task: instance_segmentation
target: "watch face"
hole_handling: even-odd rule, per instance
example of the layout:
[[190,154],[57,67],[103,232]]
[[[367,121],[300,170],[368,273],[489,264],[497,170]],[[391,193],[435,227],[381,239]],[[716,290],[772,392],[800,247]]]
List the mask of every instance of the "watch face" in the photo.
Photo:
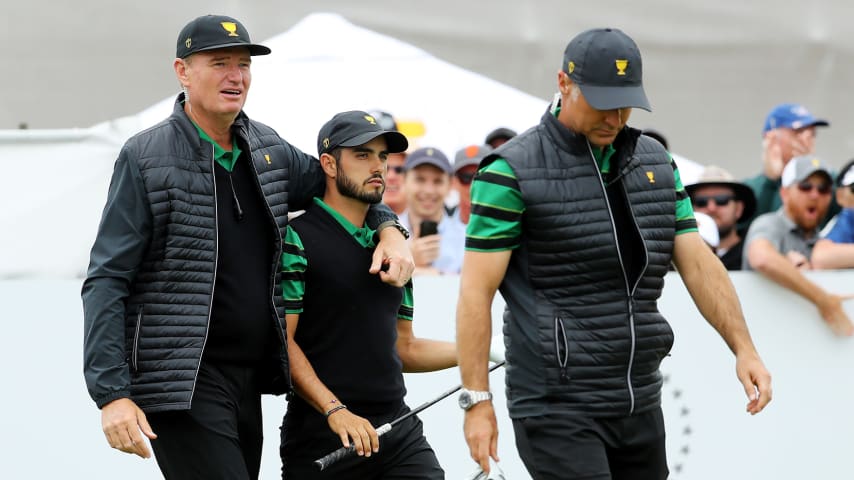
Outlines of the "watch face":
[[469,409],[472,405],[472,401],[470,393],[464,390],[460,395],[458,401],[461,408],[465,410]]

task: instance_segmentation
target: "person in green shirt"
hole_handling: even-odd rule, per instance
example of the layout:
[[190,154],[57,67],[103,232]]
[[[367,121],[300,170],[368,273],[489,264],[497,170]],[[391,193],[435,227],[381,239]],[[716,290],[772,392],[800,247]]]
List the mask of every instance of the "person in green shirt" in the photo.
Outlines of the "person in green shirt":
[[[375,247],[373,230],[364,223],[370,206],[382,200],[389,153],[406,151],[408,142],[400,132],[383,130],[374,117],[360,110],[338,113],[319,130],[318,154],[326,179],[326,192],[288,226],[284,240],[282,291],[286,307],[288,348],[295,395],[290,399],[281,432],[281,452],[284,478],[402,478],[441,479],[445,476],[431,447],[423,436],[421,421],[413,415],[380,438],[375,428],[410,412],[404,402],[405,388],[402,373],[432,371],[456,366],[456,348],[452,342],[423,339],[413,333],[412,282],[401,288],[385,284],[368,271]],[[369,462],[355,456],[345,459],[320,472],[312,461],[352,442],[358,456],[373,457]]]
[[[830,125],[828,121],[815,116],[801,104],[783,103],[774,107],[767,115],[762,129],[762,171],[755,176],[745,179],[744,183],[753,190],[757,205],[754,214],[740,222],[739,229],[745,232],[754,218],[760,215],[778,210],[783,205],[780,194],[782,170],[792,158],[814,153],[818,127],[826,127]],[[838,206],[832,209],[831,216],[839,211]]]
[[758,414],[771,399],[771,380],[750,337],[732,282],[722,264],[698,235],[692,208],[676,167],[662,145],[626,125],[634,108],[651,109],[643,89],[641,55],[634,41],[618,29],[587,30],[569,41],[557,76],[559,93],[539,124],[509,141],[484,160],[471,188],[472,203],[457,309],[457,340],[461,378],[466,393],[480,401],[465,404],[464,434],[473,459],[488,473],[490,457],[498,462],[496,417],[490,398],[487,362],[492,327],[491,304],[499,287],[507,306],[504,316],[507,398],[519,454],[533,478],[664,479],[667,475],[659,365],[673,343],[673,333],[656,306],[671,259],[703,316],[718,331],[735,355],[737,375],[748,397],[747,412]]

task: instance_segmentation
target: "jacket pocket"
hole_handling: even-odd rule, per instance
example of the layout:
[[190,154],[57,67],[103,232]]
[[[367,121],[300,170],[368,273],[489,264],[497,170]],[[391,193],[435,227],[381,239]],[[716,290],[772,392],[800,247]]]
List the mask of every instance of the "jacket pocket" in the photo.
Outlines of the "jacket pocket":
[[566,330],[561,316],[557,315],[554,318],[554,342],[555,354],[559,370],[559,379],[560,383],[565,384],[569,382],[570,378],[568,370],[568,363],[570,352],[568,339],[566,334]]
[[142,323],[144,316],[144,305],[140,305],[138,308],[137,317],[133,339],[130,360],[130,367],[132,372],[138,372],[138,361],[139,343]]

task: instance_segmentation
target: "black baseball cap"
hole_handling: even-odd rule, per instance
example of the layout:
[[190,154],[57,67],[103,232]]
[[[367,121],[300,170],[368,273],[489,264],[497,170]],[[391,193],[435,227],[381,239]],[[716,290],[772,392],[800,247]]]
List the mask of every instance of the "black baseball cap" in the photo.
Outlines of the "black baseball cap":
[[258,44],[253,44],[245,27],[238,21],[231,17],[219,15],[205,15],[197,18],[188,23],[180,32],[177,41],[176,57],[185,58],[197,52],[223,48],[238,47],[245,47],[249,49],[250,55],[266,55],[272,53],[268,47]]
[[489,145],[495,140],[500,139],[509,140],[515,137],[517,134],[514,130],[504,127],[499,127],[490,132],[485,138],[484,143]]
[[388,153],[398,153],[405,152],[408,147],[408,141],[404,135],[396,131],[383,129],[375,117],[363,111],[345,111],[337,114],[321,127],[318,136],[318,156],[331,151],[339,147],[354,147],[362,145],[381,135],[385,136],[388,148]]
[[613,28],[600,28],[585,31],[579,34],[570,41],[565,50],[562,68],[579,87],[587,102],[596,110],[611,110],[621,108],[640,108],[651,112],[650,105],[642,85],[642,62],[640,52],[635,42],[621,30]]

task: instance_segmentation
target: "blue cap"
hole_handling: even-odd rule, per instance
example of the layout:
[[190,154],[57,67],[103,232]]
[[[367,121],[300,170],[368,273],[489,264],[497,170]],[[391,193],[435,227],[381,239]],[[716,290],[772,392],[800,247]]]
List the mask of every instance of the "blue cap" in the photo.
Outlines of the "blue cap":
[[766,118],[763,130],[763,134],[771,130],[778,128],[783,128],[798,129],[811,126],[829,126],[829,122],[825,120],[816,118],[802,105],[790,103],[784,103],[773,108]]

